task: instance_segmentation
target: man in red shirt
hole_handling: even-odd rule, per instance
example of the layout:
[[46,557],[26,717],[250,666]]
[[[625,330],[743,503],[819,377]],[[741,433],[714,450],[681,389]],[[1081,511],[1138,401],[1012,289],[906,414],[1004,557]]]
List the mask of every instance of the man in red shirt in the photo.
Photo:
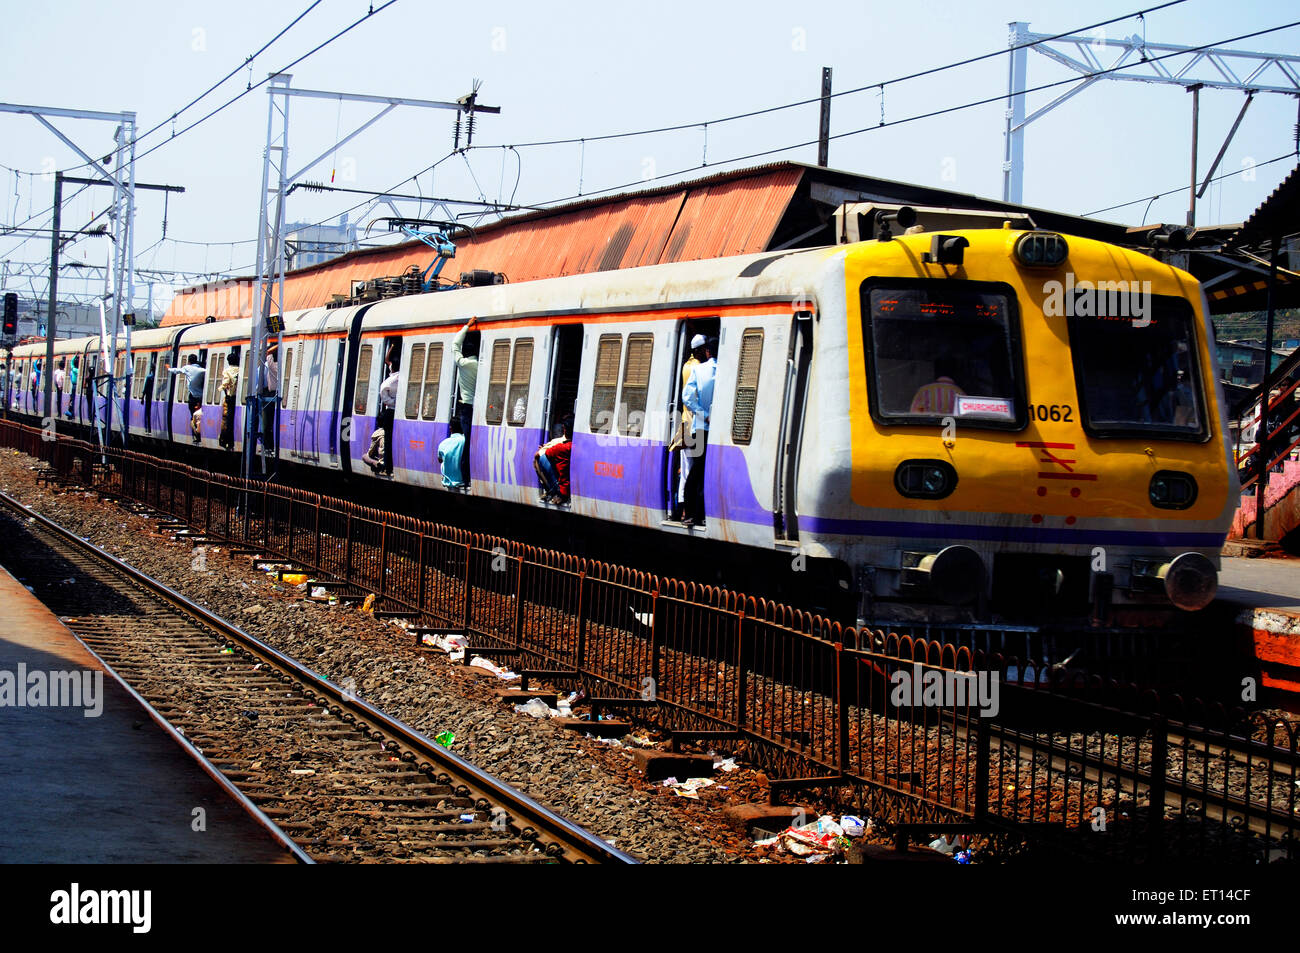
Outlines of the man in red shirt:
[[561,424],[562,430],[561,435],[540,447],[534,458],[534,466],[543,487],[540,501],[560,505],[568,505],[570,493],[569,473],[572,447],[572,418],[566,416]]

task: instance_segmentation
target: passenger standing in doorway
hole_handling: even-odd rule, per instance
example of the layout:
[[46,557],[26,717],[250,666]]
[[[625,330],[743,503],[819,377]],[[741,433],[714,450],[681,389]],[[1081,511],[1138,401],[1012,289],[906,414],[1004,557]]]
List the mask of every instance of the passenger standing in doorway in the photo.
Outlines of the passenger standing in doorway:
[[205,376],[205,372],[197,354],[191,353],[187,364],[170,370],[170,374],[183,374],[187,382],[187,405],[190,416],[192,436],[192,441],[195,445],[200,443],[200,432],[196,424],[202,403]]
[[149,361],[148,368],[143,387],[143,400],[144,422],[146,432],[152,433],[151,423],[152,407],[156,371],[157,355],[152,355]]
[[[683,405],[681,421],[669,450],[678,452],[678,463],[679,475],[677,484],[675,517],[680,521],[686,519],[686,483],[694,457],[684,451],[692,431],[693,414]],[[681,379],[681,394],[683,395],[691,374],[700,362],[695,355],[695,350],[705,344],[704,335],[696,334],[691,341],[691,351],[682,368]]]
[[449,423],[449,436],[438,444],[437,455],[442,475],[442,485],[447,488],[464,488],[467,484],[463,466],[465,441],[459,419],[454,417]]
[[223,371],[220,387],[223,403],[221,429],[219,443],[221,447],[229,450],[234,448],[233,431],[236,393],[238,385],[238,359],[234,350],[226,354],[226,366]]
[[391,349],[386,364],[388,372],[380,387],[379,394],[380,411],[377,421],[377,428],[383,429],[385,434],[383,458],[383,464],[378,473],[391,476],[393,472],[393,456],[395,409],[400,378],[399,369],[400,356],[396,350]]
[[65,359],[60,357],[56,363],[56,369],[54,375],[54,386],[56,397],[55,408],[53,416],[58,417],[63,414],[63,393],[66,377],[64,367]]
[[470,456],[468,451],[471,438],[471,428],[478,371],[478,341],[467,342],[468,335],[477,322],[477,317],[471,317],[454,338],[452,344],[452,359],[457,372],[457,394],[456,415],[460,422],[466,445],[463,466],[464,481],[467,485],[470,480]]
[[78,397],[79,363],[79,357],[74,355],[69,372],[69,386],[68,390],[70,398],[66,415],[68,419],[73,419]]
[[691,429],[692,440],[687,446],[685,455],[694,456],[685,486],[686,526],[703,525],[705,516],[703,486],[708,433],[716,374],[716,341],[708,340],[692,352],[700,362],[692,371],[683,392],[683,404],[693,415]]
[[278,365],[277,345],[273,342],[268,342],[263,368],[263,388],[260,396],[262,400],[262,438],[264,452],[271,456],[275,456],[277,439],[276,428],[276,411],[279,393],[280,379]]

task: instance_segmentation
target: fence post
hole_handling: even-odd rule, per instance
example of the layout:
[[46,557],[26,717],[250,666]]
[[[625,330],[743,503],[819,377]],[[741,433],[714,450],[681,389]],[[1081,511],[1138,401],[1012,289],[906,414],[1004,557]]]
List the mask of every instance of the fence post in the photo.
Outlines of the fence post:
[[975,802],[973,816],[974,821],[978,824],[986,823],[989,813],[989,791],[991,767],[991,739],[993,724],[990,718],[977,718],[976,724]]
[[471,577],[472,543],[465,543],[465,558],[463,582],[462,617],[462,627],[468,632],[471,616]]
[[426,536],[422,531],[418,536],[418,553],[416,563],[416,568],[418,573],[416,606],[420,613],[425,613],[426,585],[425,546]]
[[836,765],[841,775],[845,774],[850,764],[850,733],[849,702],[846,677],[853,658],[845,653],[843,643],[837,641],[834,645],[836,665],[835,690],[836,694],[837,734]]
[[745,663],[745,640],[747,621],[751,627],[753,622],[747,617],[742,609],[739,615],[736,645],[736,670],[737,674],[735,707],[736,729],[743,732],[747,719],[747,685],[748,681]]
[[286,555],[292,560],[297,561],[297,558],[294,546],[294,508],[295,498],[291,495],[289,499],[288,529],[287,540],[287,550]]
[[381,521],[381,536],[378,595],[378,599],[385,598],[387,590],[387,562],[388,558],[387,519]]
[[[1164,853],[1164,817],[1168,745],[1168,734],[1167,723],[1162,713],[1156,713],[1150,717],[1150,728],[1152,736],[1150,778],[1148,804],[1148,862],[1162,860]],[[1136,753],[1134,767],[1136,767]]]
[[315,504],[314,553],[312,567],[314,571],[318,573],[321,571],[320,562],[321,539],[320,522],[320,517],[321,505],[319,496],[316,497]]
[[522,555],[517,558],[518,562],[515,595],[515,616],[513,626],[513,647],[518,648],[522,643],[523,611],[523,576],[525,560]]
[[350,510],[346,514],[346,531],[344,578],[347,582],[352,582],[352,556],[353,544],[352,521],[352,514]]
[[652,604],[649,648],[650,652],[652,685],[654,686],[655,700],[658,698],[661,675],[660,654],[659,647],[664,642],[662,616],[659,597],[660,591],[657,585],[651,594]]
[[577,647],[574,668],[581,672],[585,664],[585,657],[587,618],[587,603],[585,591],[585,584],[587,576],[586,571],[582,569],[579,573],[578,613],[578,630]]

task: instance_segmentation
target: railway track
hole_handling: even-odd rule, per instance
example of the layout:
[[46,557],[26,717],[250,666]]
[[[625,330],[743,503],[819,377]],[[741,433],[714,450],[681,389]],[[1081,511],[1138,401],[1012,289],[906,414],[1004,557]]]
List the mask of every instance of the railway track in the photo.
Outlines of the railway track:
[[252,813],[281,836],[302,862],[519,863],[636,862],[626,855],[284,655],[1,493],[0,536],[8,541],[0,558],[105,663]]

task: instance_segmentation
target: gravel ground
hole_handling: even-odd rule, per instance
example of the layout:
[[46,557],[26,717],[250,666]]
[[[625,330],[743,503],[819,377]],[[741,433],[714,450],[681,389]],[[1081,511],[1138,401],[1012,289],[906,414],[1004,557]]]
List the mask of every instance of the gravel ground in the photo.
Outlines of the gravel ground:
[[[35,485],[35,460],[6,449],[0,452],[0,489],[310,667],[429,736],[448,730],[455,734],[452,750],[642,860],[669,863],[780,862],[795,859],[754,845],[750,839],[726,826],[721,811],[727,805],[766,801],[767,778],[745,765],[729,773],[715,772],[714,785],[698,791],[698,800],[679,796],[661,784],[647,782],[633,764],[629,748],[587,738],[515,711],[494,694],[507,684],[477,669],[451,664],[443,655],[416,650],[409,635],[352,607],[324,605],[305,598],[303,592],[278,582],[219,548],[209,547],[197,563],[189,541],[158,533],[157,522],[96,498],[96,494]],[[656,747],[667,747],[653,732],[637,731]]]

